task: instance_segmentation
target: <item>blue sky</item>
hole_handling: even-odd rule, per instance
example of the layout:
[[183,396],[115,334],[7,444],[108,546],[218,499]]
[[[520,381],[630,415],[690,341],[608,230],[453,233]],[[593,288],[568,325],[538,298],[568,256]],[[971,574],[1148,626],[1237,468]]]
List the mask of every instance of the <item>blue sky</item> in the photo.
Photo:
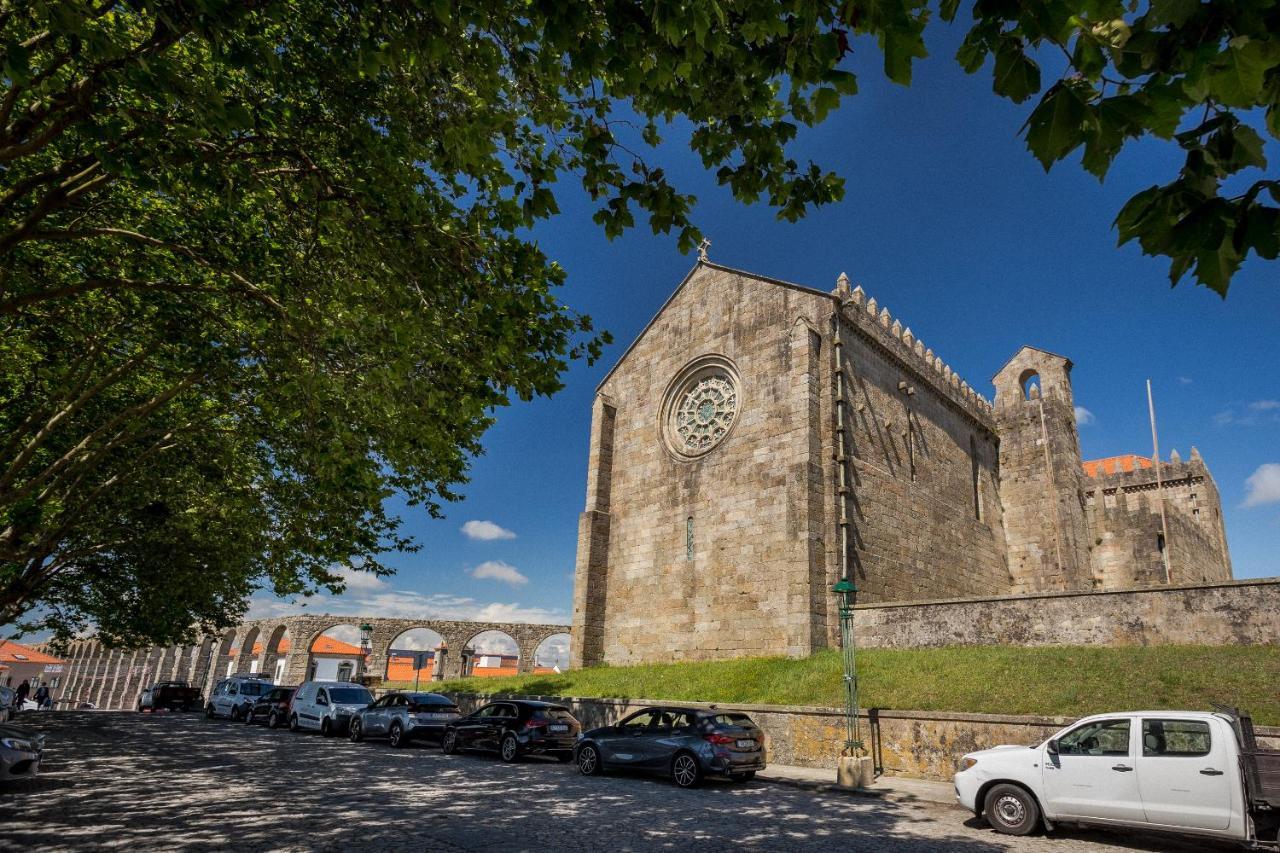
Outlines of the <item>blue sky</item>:
[[[1135,245],[1118,248],[1111,222],[1125,200],[1142,188],[1172,179],[1181,161],[1172,145],[1158,141],[1129,146],[1104,185],[1080,170],[1077,156],[1046,175],[1016,135],[1030,107],[1014,105],[990,93],[990,71],[965,76],[952,58],[962,30],[944,27],[932,31],[931,58],[919,63],[910,89],[884,81],[874,43],[860,42],[850,63],[863,89],[820,127],[803,132],[795,153],[836,169],[847,178],[846,199],[795,224],[778,223],[767,206],[742,207],[717,187],[675,134],[653,160],[698,196],[697,221],[713,242],[709,256],[717,262],[826,289],[845,270],[988,398],[990,377],[1022,344],[1036,345],[1073,358],[1076,401],[1091,414],[1080,431],[1085,458],[1151,450],[1143,381],[1154,383],[1163,452],[1199,447],[1221,488],[1236,577],[1279,575],[1273,557],[1280,542],[1280,394],[1275,345],[1280,336],[1280,266],[1252,261],[1237,277],[1228,300],[1188,283],[1170,290],[1165,261],[1143,257]],[[392,579],[357,578],[343,598],[312,601],[307,609],[567,622],[571,609],[577,518],[584,501],[590,407],[595,385],[693,265],[669,236],[652,236],[644,225],[612,243],[590,222],[590,205],[566,182],[560,189],[561,215],[534,231],[543,248],[569,271],[562,299],[617,339],[597,365],[574,364],[561,394],[500,411],[460,503],[446,507],[447,519],[431,520],[409,509],[406,524],[425,546],[416,554],[390,556],[399,573]],[[288,606],[259,599],[255,614]],[[1255,476],[1251,506],[1246,483]]]

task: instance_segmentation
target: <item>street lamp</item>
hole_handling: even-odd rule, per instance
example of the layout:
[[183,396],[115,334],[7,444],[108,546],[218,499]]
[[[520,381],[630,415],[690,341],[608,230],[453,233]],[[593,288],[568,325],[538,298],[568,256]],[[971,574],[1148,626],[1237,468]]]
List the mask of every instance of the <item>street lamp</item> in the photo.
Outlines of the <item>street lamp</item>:
[[866,753],[861,736],[858,714],[858,683],[855,657],[854,610],[858,588],[850,578],[842,577],[831,589],[839,598],[839,613],[843,659],[843,675],[845,699],[845,746],[840,758],[837,780],[841,786],[855,788],[867,786],[872,780],[874,771],[871,758]]
[[837,582],[833,587],[833,591],[839,598],[839,614],[843,655],[843,678],[845,690],[845,720],[846,726],[845,755],[853,756],[864,747],[860,737],[860,725],[858,719],[858,700],[853,619],[854,606],[856,602],[857,586],[847,577]]
[[371,636],[373,631],[373,627],[370,623],[365,623],[360,626],[359,648],[360,646],[360,671],[358,680],[364,677],[367,664],[367,660],[372,651],[372,647]]

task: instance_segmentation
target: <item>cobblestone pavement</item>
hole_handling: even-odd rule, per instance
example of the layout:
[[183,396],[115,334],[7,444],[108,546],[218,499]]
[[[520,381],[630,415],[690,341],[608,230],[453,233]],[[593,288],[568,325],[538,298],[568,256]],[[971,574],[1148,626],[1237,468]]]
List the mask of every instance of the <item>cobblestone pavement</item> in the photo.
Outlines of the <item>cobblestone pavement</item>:
[[999,836],[958,807],[817,793],[769,783],[710,783],[698,790],[678,790],[665,780],[629,776],[581,777],[572,766],[535,758],[507,766],[488,755],[445,756],[432,744],[396,750],[382,742],[358,743],[203,719],[197,715],[143,715],[121,711],[26,714],[15,722],[48,732],[44,769],[37,780],[0,786],[0,849],[77,850],[120,847],[135,851],[235,850],[430,851],[736,851],[955,851],[969,853],[1203,850],[1207,848],[1154,837],[1074,830],[1021,839]]

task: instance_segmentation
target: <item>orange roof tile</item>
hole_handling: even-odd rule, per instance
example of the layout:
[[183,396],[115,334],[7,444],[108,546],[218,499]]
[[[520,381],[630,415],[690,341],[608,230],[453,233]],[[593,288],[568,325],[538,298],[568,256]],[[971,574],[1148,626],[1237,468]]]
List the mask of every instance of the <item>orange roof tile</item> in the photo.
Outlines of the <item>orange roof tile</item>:
[[1110,475],[1120,472],[1131,472],[1138,469],[1152,468],[1153,464],[1150,458],[1134,454],[1125,454],[1096,460],[1083,461],[1082,466],[1086,477],[1093,478]]
[[66,661],[14,642],[0,639],[0,661],[11,663],[64,664],[68,662]]

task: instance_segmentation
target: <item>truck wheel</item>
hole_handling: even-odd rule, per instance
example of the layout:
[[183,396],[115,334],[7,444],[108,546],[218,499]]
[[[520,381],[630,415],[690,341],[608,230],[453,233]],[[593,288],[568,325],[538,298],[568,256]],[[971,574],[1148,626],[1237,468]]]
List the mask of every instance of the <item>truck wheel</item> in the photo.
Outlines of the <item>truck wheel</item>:
[[301,731],[299,720],[297,714],[292,714],[289,719],[289,730],[296,733]]
[[332,726],[328,717],[324,717],[321,719],[320,730],[321,735],[325,737],[331,737],[333,734]]
[[989,824],[997,831],[1006,834],[1022,836],[1030,833],[1035,830],[1039,823],[1039,810],[1034,798],[1024,789],[1014,784],[1002,783],[993,787],[985,797],[984,812]]

